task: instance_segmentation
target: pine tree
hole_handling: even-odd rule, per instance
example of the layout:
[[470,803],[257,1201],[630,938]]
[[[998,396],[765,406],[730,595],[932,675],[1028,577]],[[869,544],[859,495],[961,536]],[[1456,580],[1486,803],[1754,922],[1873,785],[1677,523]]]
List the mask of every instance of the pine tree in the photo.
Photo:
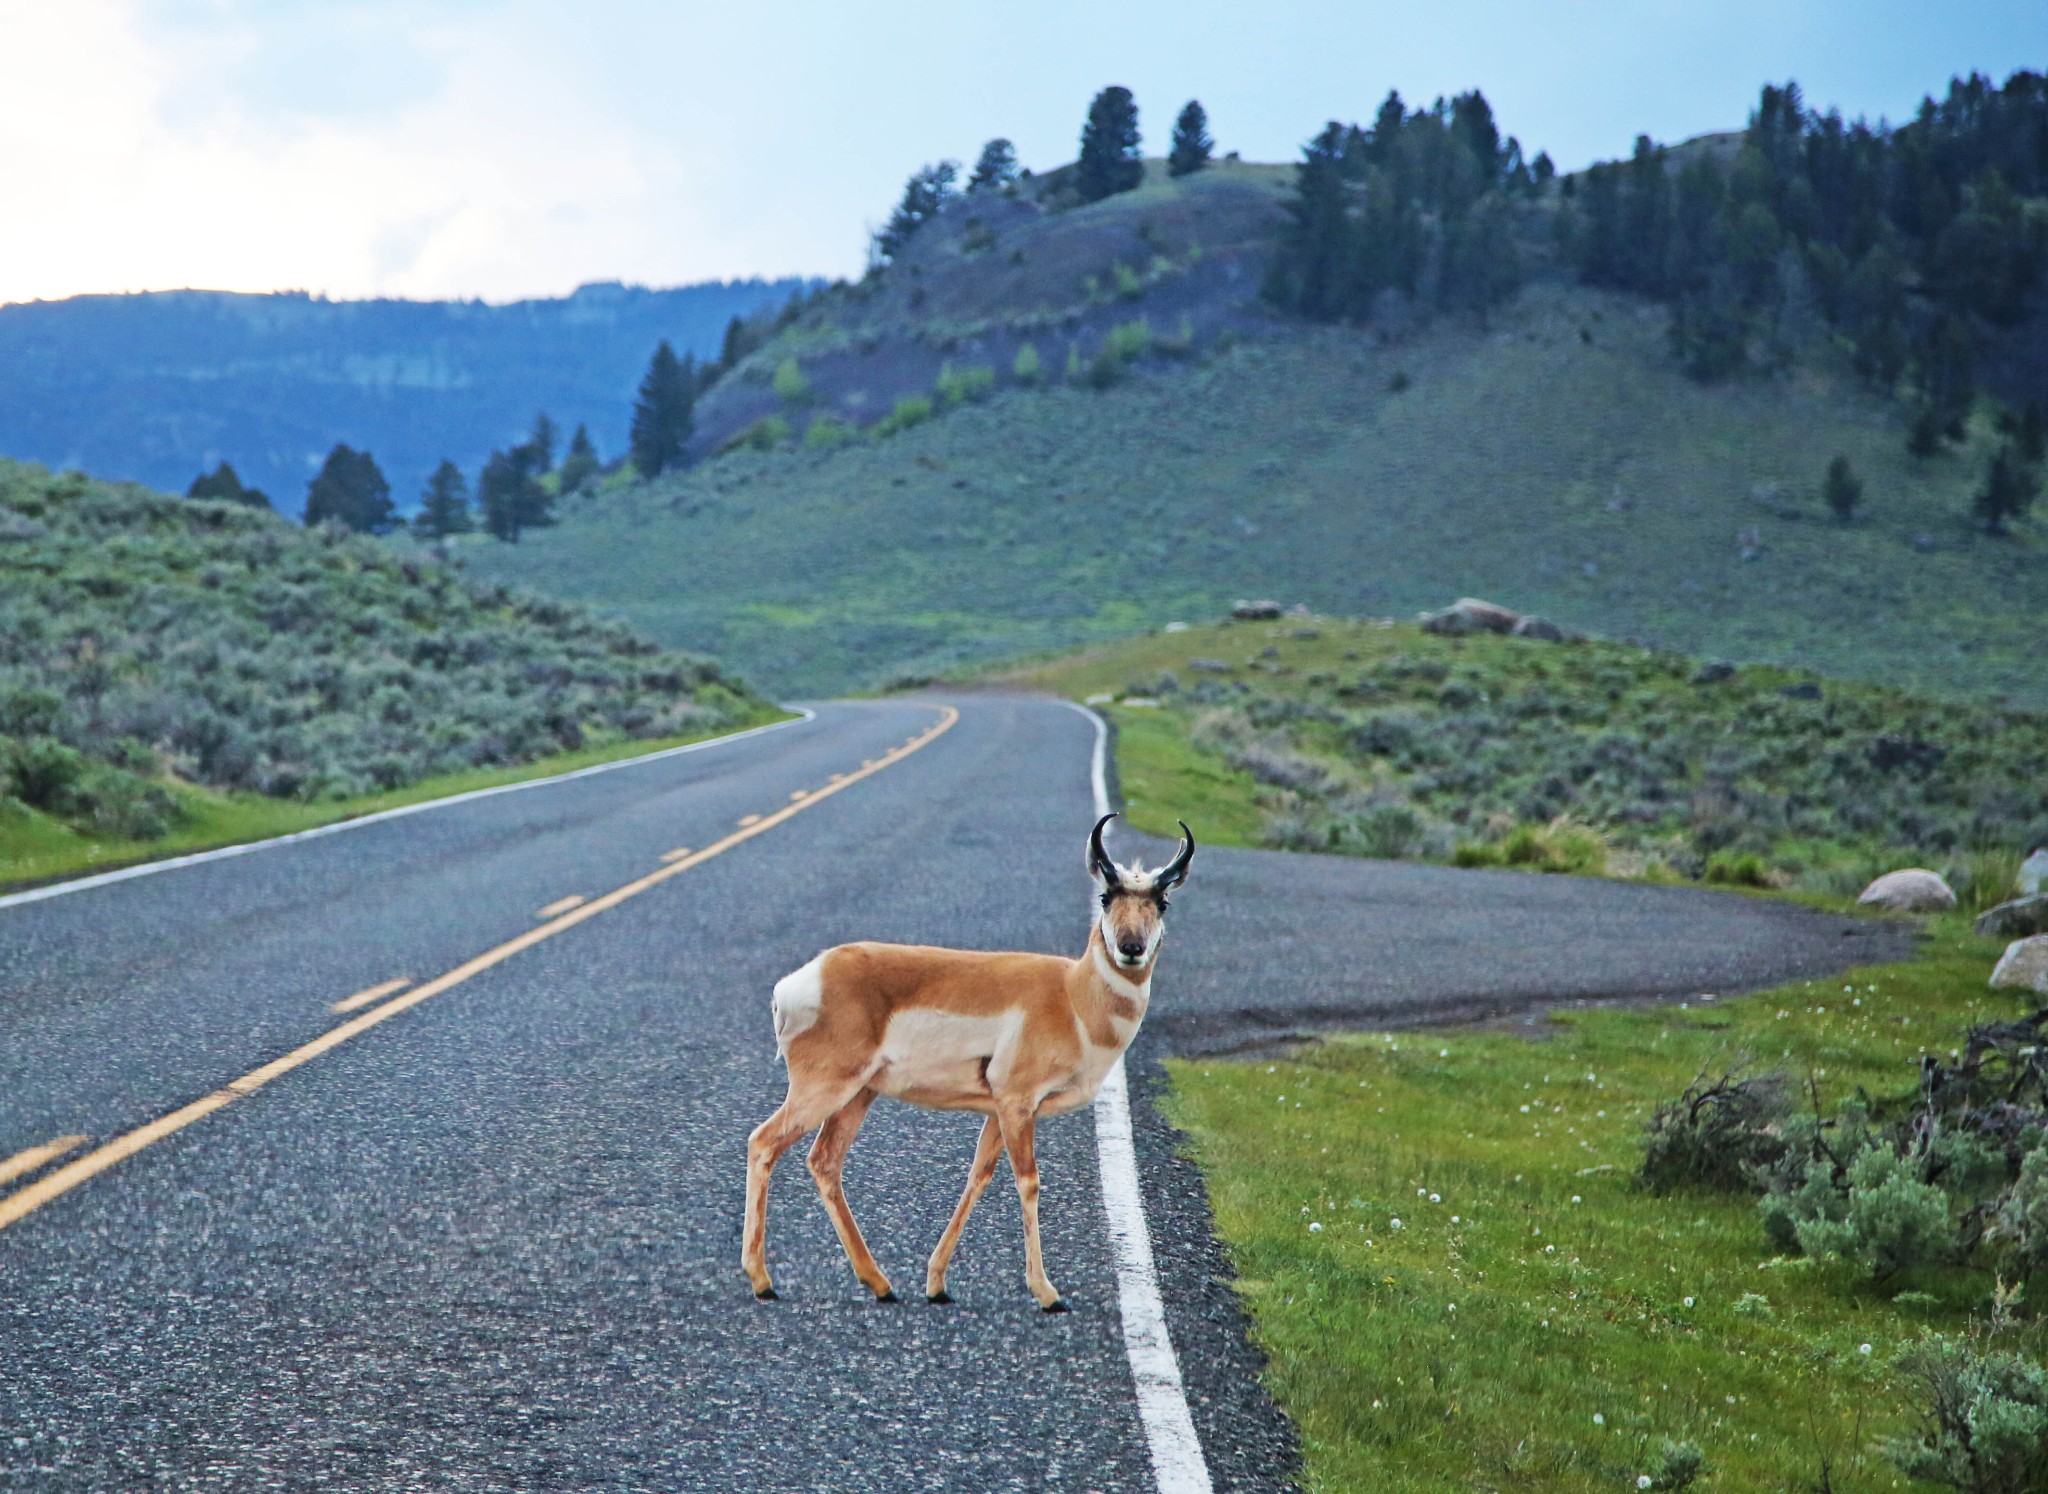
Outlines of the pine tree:
[[526,446],[532,455],[532,469],[536,475],[543,475],[554,468],[554,448],[559,435],[558,427],[548,414],[541,412],[536,415]]
[[1206,112],[1198,101],[1190,100],[1177,117],[1173,130],[1168,162],[1169,176],[1179,177],[1202,170],[1209,164],[1214,144],[1208,132]]
[[1113,85],[1100,91],[1091,103],[1082,134],[1075,179],[1077,191],[1083,202],[1094,202],[1141,185],[1143,179],[1138,112],[1130,89]]
[[1941,416],[1932,404],[1923,404],[1918,411],[1909,432],[1907,443],[1907,451],[1916,458],[1925,459],[1941,452],[1943,441],[1943,424]]
[[473,527],[468,486],[459,468],[445,457],[432,474],[422,494],[422,506],[414,521],[416,531],[426,537],[437,539],[472,531]]
[[1855,475],[1846,455],[1837,454],[1832,459],[1827,469],[1823,487],[1824,500],[1837,519],[1845,523],[1852,519],[1861,502],[1863,494],[1863,482]]
[[2000,536],[2007,534],[2010,521],[2024,515],[2030,507],[2039,485],[2035,473],[2021,458],[2011,443],[2002,443],[1994,456],[1984,484],[1975,497],[1973,509],[1989,534]]
[[516,544],[526,529],[553,525],[552,498],[533,468],[534,449],[524,443],[507,451],[494,451],[481,470],[477,486],[477,497],[487,531],[502,541]]
[[1007,139],[999,137],[986,142],[966,185],[967,193],[1005,190],[1016,182],[1018,171],[1018,163],[1013,143]]
[[1347,131],[1333,120],[1303,150],[1292,198],[1284,204],[1290,221],[1282,227],[1279,247],[1268,284],[1268,295],[1281,306],[1314,319],[1332,320],[1346,313],[1351,301],[1350,279],[1356,252],[1348,207],[1350,192],[1346,157]]
[[268,509],[272,506],[267,496],[261,490],[244,486],[235,470],[229,462],[222,460],[213,471],[196,477],[188,488],[186,497],[196,499],[210,499],[233,502],[256,508]]
[[396,513],[389,495],[389,484],[369,452],[358,452],[339,442],[327,456],[319,473],[309,484],[304,522],[309,526],[323,522],[334,522],[360,533],[386,533],[396,524]]
[[681,464],[693,426],[694,380],[665,338],[659,343],[638,391],[630,433],[630,456],[635,469],[644,480]]
[[752,333],[744,319],[736,313],[728,322],[722,341],[718,367],[727,370],[737,366],[759,343],[760,339]]
[[1532,182],[1537,193],[1544,193],[1557,174],[1554,163],[1547,151],[1540,151],[1531,164]]
[[891,261],[901,254],[918,229],[937,216],[956,194],[954,185],[958,171],[957,163],[949,160],[924,166],[907,180],[903,196],[884,228],[875,235],[873,243],[874,254],[879,261]]
[[2044,420],[2041,404],[2031,401],[2023,410],[2017,423],[2016,448],[2020,458],[2030,464],[2040,464],[2048,453],[2048,431],[2044,431]]
[[559,487],[562,494],[566,495],[580,490],[597,472],[601,465],[595,446],[584,424],[579,423],[562,462],[559,475]]

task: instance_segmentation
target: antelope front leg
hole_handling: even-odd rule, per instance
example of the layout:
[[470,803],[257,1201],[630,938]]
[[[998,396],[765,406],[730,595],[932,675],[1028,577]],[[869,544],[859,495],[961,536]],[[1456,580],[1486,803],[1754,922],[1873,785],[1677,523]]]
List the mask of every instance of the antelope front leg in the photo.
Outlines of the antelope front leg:
[[1035,1110],[1012,1104],[998,1110],[1002,1133],[1016,1180],[1025,1232],[1027,1285],[1044,1312],[1064,1312],[1068,1309],[1043,1269],[1038,1214],[1039,1182],[1035,1153]]
[[929,1302],[941,1304],[952,1301],[946,1290],[946,1274],[950,1260],[969,1216],[994,1174],[1001,1153],[1002,1131],[999,1121],[991,1114],[982,1128],[968,1181],[951,1219],[928,1263],[926,1295]]

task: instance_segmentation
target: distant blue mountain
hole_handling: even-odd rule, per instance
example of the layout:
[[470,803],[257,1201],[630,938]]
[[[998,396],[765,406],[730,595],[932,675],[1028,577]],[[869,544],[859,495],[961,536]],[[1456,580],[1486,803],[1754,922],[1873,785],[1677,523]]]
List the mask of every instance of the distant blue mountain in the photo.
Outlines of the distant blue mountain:
[[445,455],[473,477],[489,451],[521,439],[537,410],[551,414],[566,435],[585,421],[607,461],[625,447],[633,393],[659,338],[701,358],[716,355],[727,320],[784,300],[806,281],[714,282],[658,291],[607,282],[582,286],[569,297],[492,306],[481,302],[333,301],[300,293],[252,294],[194,291],[92,296],[0,306],[0,453],[181,492],[195,475],[224,458],[287,514],[302,510],[307,480],[338,440],[374,453],[402,510],[413,508],[426,476]]

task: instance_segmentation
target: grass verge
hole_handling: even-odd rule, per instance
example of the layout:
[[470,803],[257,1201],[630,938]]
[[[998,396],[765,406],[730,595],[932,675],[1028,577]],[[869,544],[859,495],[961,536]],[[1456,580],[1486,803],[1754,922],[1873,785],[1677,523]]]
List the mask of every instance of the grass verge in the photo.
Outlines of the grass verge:
[[[1993,1281],[1966,1269],[1874,1288],[1836,1268],[1774,1257],[1749,1196],[1647,1193],[1634,1183],[1647,1116],[1703,1070],[1751,1062],[1809,1076],[1826,1104],[1860,1088],[1879,1098],[1911,1093],[1922,1046],[1945,1054],[1972,1021],[2015,1016],[2030,1004],[1984,984],[1997,949],[1958,917],[1940,920],[1920,958],[1735,999],[1560,1013],[1541,1029],[1339,1036],[1282,1059],[1173,1061],[1170,1115],[1190,1136],[1279,1400],[1301,1429],[1309,1488],[1614,1490],[1652,1476],[1664,1440],[1696,1443],[1706,1456],[1699,1488],[1837,1490],[1908,1486],[1872,1443],[1911,1424],[1907,1391],[1891,1360],[1926,1327],[1951,1332],[1985,1309]],[[2004,1344],[2040,1358],[2048,1331],[2022,1322]]]
[[624,741],[551,755],[520,765],[440,775],[383,793],[311,803],[178,785],[173,788],[184,817],[173,832],[145,842],[80,832],[47,815],[0,801],[0,892],[122,866],[288,834],[391,809],[477,790],[533,780],[701,741],[791,718],[791,713],[772,708],[759,711],[719,731]]

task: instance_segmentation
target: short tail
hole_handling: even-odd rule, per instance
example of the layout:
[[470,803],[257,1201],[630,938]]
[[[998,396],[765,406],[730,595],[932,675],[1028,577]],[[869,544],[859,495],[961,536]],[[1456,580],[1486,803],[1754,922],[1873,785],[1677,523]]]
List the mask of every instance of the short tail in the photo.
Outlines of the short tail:
[[818,1020],[822,998],[822,967],[825,957],[821,954],[797,970],[779,980],[774,987],[771,1004],[778,1055],[786,1064],[789,1043]]

